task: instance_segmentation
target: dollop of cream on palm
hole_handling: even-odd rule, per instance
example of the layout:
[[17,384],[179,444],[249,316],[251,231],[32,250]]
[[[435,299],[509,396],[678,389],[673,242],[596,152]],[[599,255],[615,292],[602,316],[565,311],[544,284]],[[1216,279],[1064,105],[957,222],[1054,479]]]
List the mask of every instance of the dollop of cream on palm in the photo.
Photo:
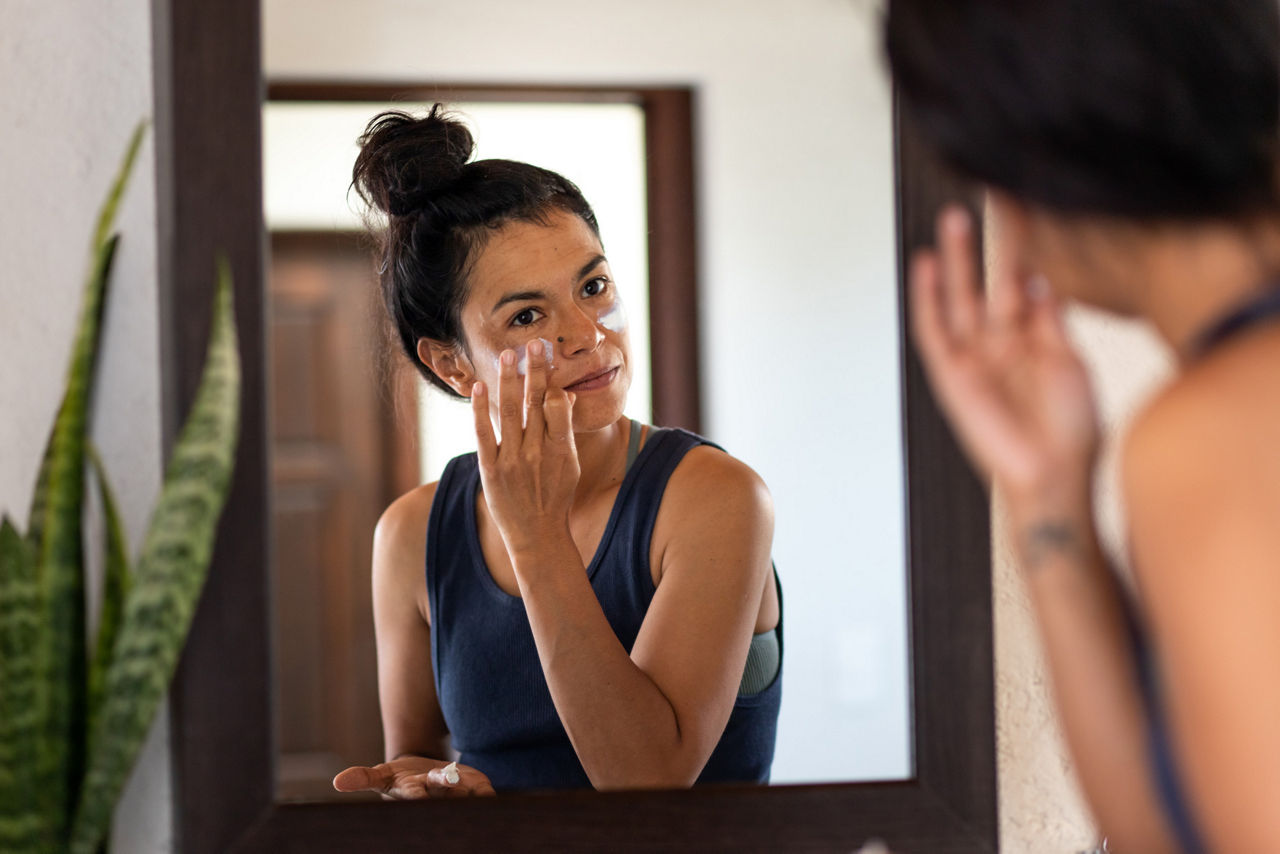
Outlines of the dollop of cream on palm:
[[448,784],[453,785],[457,784],[461,780],[456,762],[452,762],[445,766],[443,770],[445,779]]

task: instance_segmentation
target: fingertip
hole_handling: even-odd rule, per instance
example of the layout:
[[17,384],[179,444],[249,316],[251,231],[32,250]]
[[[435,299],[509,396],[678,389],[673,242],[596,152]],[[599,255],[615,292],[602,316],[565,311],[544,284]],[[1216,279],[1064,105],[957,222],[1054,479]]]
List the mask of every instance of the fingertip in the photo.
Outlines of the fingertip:
[[963,237],[968,235],[972,226],[970,214],[962,205],[951,203],[946,206],[939,217],[944,233],[954,237]]
[[472,387],[472,398],[483,397],[487,392],[485,385],[482,381],[476,381]]
[[359,766],[353,766],[345,769],[336,774],[331,782],[334,789],[340,792],[347,792],[356,791],[365,787],[361,784],[366,782],[368,778],[367,770]]
[[937,257],[934,251],[927,249],[920,249],[913,254],[910,265],[909,273],[911,281],[924,285],[929,284],[937,267]]

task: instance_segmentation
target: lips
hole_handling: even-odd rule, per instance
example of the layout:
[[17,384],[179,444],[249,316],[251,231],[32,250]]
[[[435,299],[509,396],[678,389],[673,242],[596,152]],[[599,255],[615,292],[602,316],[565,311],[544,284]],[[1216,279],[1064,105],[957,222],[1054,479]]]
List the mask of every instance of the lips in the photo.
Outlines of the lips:
[[618,365],[611,368],[606,368],[588,375],[563,388],[567,391],[571,391],[575,393],[607,387],[614,380],[619,370]]

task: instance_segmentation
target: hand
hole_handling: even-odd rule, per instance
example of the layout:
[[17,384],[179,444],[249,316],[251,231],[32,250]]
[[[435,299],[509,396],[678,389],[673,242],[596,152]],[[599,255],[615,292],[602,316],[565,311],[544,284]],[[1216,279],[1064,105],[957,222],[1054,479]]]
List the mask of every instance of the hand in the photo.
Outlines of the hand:
[[405,756],[372,767],[354,766],[343,770],[333,780],[334,789],[341,792],[375,791],[390,799],[408,800],[447,797],[490,796],[496,793],[488,777],[475,768],[456,764],[458,779],[457,783],[449,783],[444,769],[451,763],[425,757]]
[[1011,505],[1059,510],[1062,501],[1086,500],[1098,443],[1097,418],[1087,375],[1063,328],[1061,309],[1044,282],[1012,268],[1011,261],[1019,256],[1018,246],[1002,245],[1000,268],[993,273],[989,298],[983,299],[974,232],[967,212],[953,207],[939,215],[938,250],[920,250],[912,261],[911,276],[912,331],[935,395],[974,466],[1008,493]]
[[514,561],[516,554],[538,548],[548,536],[567,535],[568,519],[580,473],[572,426],[573,395],[561,389],[547,390],[547,369],[541,341],[528,344],[528,372],[522,387],[515,369],[515,353],[509,349],[500,355],[498,403],[501,443],[495,436],[491,420],[488,389],[481,383],[474,384],[472,396],[481,480],[488,508]]

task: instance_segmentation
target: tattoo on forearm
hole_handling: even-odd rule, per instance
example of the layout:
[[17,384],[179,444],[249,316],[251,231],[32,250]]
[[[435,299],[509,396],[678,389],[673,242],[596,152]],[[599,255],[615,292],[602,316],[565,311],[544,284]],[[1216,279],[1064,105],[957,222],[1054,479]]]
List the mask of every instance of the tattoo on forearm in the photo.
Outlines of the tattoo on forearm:
[[1068,560],[1082,560],[1085,552],[1083,540],[1076,526],[1068,522],[1057,520],[1047,520],[1030,525],[1022,534],[1022,552],[1029,571],[1036,571],[1047,562],[1056,557],[1064,558]]

